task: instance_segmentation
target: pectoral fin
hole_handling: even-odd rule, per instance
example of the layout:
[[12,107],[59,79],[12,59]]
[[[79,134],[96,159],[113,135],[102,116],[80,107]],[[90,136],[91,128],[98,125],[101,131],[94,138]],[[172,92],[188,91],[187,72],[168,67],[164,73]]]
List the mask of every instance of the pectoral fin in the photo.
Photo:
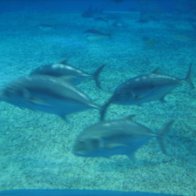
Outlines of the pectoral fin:
[[32,103],[38,105],[49,106],[49,104],[47,104],[44,100],[36,98],[37,97],[32,97],[28,100]]
[[66,115],[59,115],[61,119],[65,121],[67,123],[69,123],[69,120],[68,120]]
[[165,96],[164,96],[160,98],[160,102],[162,103],[166,103]]
[[128,145],[121,143],[111,143],[106,146],[109,148],[123,147],[124,145],[124,147]]
[[137,115],[132,114],[134,115],[129,115],[124,118],[123,119],[131,121],[133,121],[133,118]]

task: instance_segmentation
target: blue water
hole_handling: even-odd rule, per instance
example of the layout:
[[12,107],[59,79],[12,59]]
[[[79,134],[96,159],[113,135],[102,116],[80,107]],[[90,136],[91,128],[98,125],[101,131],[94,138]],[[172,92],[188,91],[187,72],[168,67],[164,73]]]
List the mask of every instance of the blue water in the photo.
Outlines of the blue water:
[[27,196],[25,195],[34,196],[67,196],[65,195],[72,196],[79,196],[77,195],[84,196],[90,195],[89,196],[93,195],[96,196],[109,194],[113,196],[171,196],[173,195],[164,194],[160,194],[143,192],[128,192],[110,191],[95,191],[83,190],[85,191],[79,190],[18,190],[16,191],[4,191],[0,192],[0,195],[5,196]]
[[37,0],[33,1],[20,0],[14,1],[16,0],[2,0],[1,3],[1,10],[4,11],[10,11],[10,10],[14,11],[23,10],[28,9],[26,10],[41,11],[51,10],[62,11],[80,11],[90,6],[93,6],[108,10],[123,11],[131,10],[132,11],[148,11],[171,12],[179,12],[184,13],[191,12],[195,13],[196,3],[192,0],[187,3],[187,1],[185,0],[180,0],[180,3],[178,0],[164,1],[150,0],[147,2],[144,0],[125,0],[121,2],[123,3],[116,3],[115,1],[109,0],[101,0],[97,1],[87,0],[60,0],[56,1],[50,0],[40,0],[42,1]]
[[[160,74],[181,80],[181,84],[164,97],[165,101],[156,100],[139,105],[121,105],[111,104],[106,115],[106,119],[121,119],[134,114],[134,120],[144,125],[153,131],[158,133],[166,122],[174,120],[171,131],[164,138],[167,155],[162,153],[156,139],[153,138],[138,149],[132,158],[120,154],[108,158],[100,157],[78,157],[73,152],[73,147],[77,137],[85,128],[99,121],[99,111],[91,109],[68,115],[65,119],[54,114],[18,107],[5,101],[0,101],[0,195],[117,195],[155,196],[174,195],[195,196],[196,162],[196,141],[195,137],[196,123],[196,90],[191,88],[187,81],[182,80],[186,76],[188,68],[192,63],[191,79],[195,87],[196,83],[196,1],[178,0],[127,0],[116,2],[112,0],[33,0],[0,0],[0,99],[2,100],[3,89],[9,84],[14,84],[13,89],[21,86],[16,82],[21,78],[25,77],[35,68],[48,64],[55,64],[65,60],[71,66],[92,75],[100,65],[106,65],[100,75],[101,89],[96,88],[95,83],[90,76],[76,84],[70,83],[85,94],[95,103],[102,106],[112,94],[115,88],[125,81],[138,75],[149,74],[156,69]],[[46,102],[32,95],[26,90],[17,92],[19,96],[23,95],[34,103],[41,104]],[[99,33],[88,33],[93,31]]]

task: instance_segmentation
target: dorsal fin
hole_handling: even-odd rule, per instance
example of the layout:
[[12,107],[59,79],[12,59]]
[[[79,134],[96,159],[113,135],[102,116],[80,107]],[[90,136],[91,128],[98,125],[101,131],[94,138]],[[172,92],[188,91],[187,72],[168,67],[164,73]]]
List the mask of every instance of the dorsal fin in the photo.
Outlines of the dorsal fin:
[[63,60],[58,63],[60,64],[67,65],[68,64],[68,60],[66,59]]
[[151,73],[154,74],[159,74],[160,72],[160,67],[155,68]]
[[133,114],[126,116],[124,119],[126,120],[133,121],[133,118],[137,115],[134,114]]
[[191,89],[194,89],[195,87],[191,77],[192,71],[192,64],[190,64],[189,68],[185,77],[183,80],[185,81],[190,85]]

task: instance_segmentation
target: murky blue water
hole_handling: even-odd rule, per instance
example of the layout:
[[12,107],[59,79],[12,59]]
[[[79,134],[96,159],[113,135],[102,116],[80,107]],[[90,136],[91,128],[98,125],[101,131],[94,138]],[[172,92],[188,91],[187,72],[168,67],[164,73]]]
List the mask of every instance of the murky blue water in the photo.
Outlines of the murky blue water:
[[[0,4],[0,79],[1,97],[0,108],[0,190],[9,192],[0,192],[0,195],[24,195],[26,192],[13,192],[17,189],[28,190],[36,189],[37,193],[27,192],[35,195],[80,194],[110,194],[107,192],[97,192],[97,190],[118,191],[109,193],[122,195],[126,193],[137,195],[150,193],[195,196],[196,163],[196,122],[196,90],[190,86],[190,80],[196,86],[196,1],[174,0],[170,1],[142,0],[105,0],[101,1],[74,0],[46,1],[2,0]],[[164,136],[164,144],[168,154],[162,152],[156,139],[153,138],[139,148],[131,159],[123,154],[118,154],[107,158],[103,157],[82,157],[73,153],[73,147],[78,136],[88,127],[98,122],[100,118],[99,110],[93,108],[71,113],[66,116],[66,120],[62,118],[68,109],[72,111],[73,105],[68,105],[64,108],[58,108],[63,114],[49,113],[38,108],[39,104],[45,107],[52,103],[52,111],[56,110],[58,103],[51,99],[59,86],[53,86],[49,83],[43,89],[51,86],[50,93],[44,97],[40,97],[41,92],[33,94],[29,89],[21,87],[20,79],[26,78],[36,68],[45,65],[56,65],[63,61],[86,76],[75,81],[73,75],[60,80],[70,84],[73,88],[84,94],[95,104],[101,108],[112,95],[117,86],[131,78],[142,75],[150,75],[154,70],[158,70],[157,74],[180,80],[180,84],[160,100],[147,101],[141,104],[111,104],[106,113],[106,120],[122,119],[130,115],[134,115],[134,120],[147,127],[157,134],[166,122],[174,120],[171,130]],[[10,103],[5,97],[5,89],[13,93],[16,88],[23,88],[17,91],[18,101],[15,105]],[[18,107],[21,96],[38,107],[31,110],[27,107]],[[95,70],[102,65],[106,65],[98,77],[102,89],[96,88],[95,77]],[[126,93],[138,99],[144,98],[134,94],[133,89],[127,89]],[[42,189],[67,190],[63,192],[38,192]],[[192,65],[189,81],[184,79],[190,66]],[[16,95],[10,94],[12,101],[16,101]],[[58,93],[63,94],[68,89],[61,89]],[[81,192],[84,190],[90,190],[95,192]],[[36,84],[36,78],[32,84]],[[69,193],[69,189],[75,191]],[[11,88],[7,87],[11,84]]]

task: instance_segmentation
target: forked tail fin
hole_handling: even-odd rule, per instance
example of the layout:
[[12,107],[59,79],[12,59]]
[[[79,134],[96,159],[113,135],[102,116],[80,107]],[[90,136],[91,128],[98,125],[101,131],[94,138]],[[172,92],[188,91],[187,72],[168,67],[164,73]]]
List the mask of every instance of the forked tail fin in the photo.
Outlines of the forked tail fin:
[[194,89],[195,87],[192,80],[191,76],[192,72],[192,64],[190,64],[188,71],[185,78],[183,79],[190,85],[191,89]]
[[105,119],[105,117],[107,110],[111,103],[111,97],[102,107],[100,111],[100,121],[104,121]]
[[160,131],[157,136],[157,139],[162,152],[167,155],[166,149],[164,143],[164,137],[168,134],[171,129],[172,126],[174,122],[174,120],[171,120],[165,124]]
[[101,89],[100,79],[99,78],[100,74],[105,66],[106,65],[101,65],[101,66],[96,69],[96,70],[92,75],[94,80],[97,87],[97,88]]

